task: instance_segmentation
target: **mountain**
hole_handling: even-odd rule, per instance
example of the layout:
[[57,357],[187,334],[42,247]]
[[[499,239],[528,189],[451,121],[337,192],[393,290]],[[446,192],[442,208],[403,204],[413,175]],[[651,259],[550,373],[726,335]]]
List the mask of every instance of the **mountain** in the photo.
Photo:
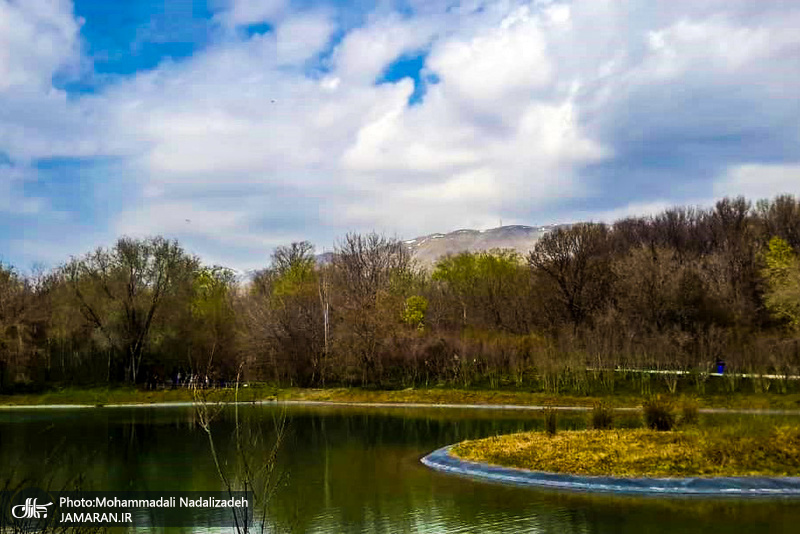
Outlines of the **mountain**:
[[409,240],[404,242],[410,249],[414,258],[423,266],[430,267],[440,258],[449,254],[456,254],[467,251],[472,252],[478,252],[496,249],[512,249],[523,255],[533,250],[536,243],[542,236],[561,225],[534,226],[516,225],[511,225],[484,230],[461,229],[445,234],[436,233]]
[[[456,254],[467,251],[476,252],[498,249],[514,249],[523,256],[532,250],[536,242],[546,233],[564,225],[531,226],[519,225],[510,225],[484,230],[463,229],[444,234],[436,233],[427,235],[404,241],[405,245],[409,248],[414,258],[424,267],[429,268],[433,266],[438,259],[449,254]],[[317,262],[326,263],[332,259],[332,253],[328,252],[317,256]]]

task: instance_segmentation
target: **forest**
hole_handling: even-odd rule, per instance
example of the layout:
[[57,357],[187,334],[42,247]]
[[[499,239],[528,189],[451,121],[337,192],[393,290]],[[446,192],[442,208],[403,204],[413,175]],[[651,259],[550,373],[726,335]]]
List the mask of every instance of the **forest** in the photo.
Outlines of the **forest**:
[[176,383],[177,375],[203,377],[215,384],[240,378],[301,387],[353,386],[383,388],[434,387],[524,387],[547,391],[578,391],[604,382],[608,369],[682,370],[701,379],[721,359],[733,371],[790,376],[800,373],[800,200],[787,195],[770,200],[722,199],[711,209],[677,207],[654,216],[625,218],[612,224],[579,223],[548,232],[525,257],[509,249],[442,257],[431,270],[418,267],[401,241],[376,234],[348,234],[339,241],[330,261],[318,262],[310,242],[291,243],[274,250],[269,264],[244,281],[226,267],[206,265],[176,242],[162,237],[120,238],[111,248],[99,248],[51,269],[23,275],[11,265],[0,264],[0,392],[30,391],[68,385],[129,384],[153,388]]

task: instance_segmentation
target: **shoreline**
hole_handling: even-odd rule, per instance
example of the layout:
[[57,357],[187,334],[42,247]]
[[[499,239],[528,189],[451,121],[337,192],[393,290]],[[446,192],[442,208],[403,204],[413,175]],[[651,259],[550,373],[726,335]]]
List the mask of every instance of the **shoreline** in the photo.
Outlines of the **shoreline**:
[[[549,409],[568,412],[590,412],[592,407],[580,406],[518,405],[498,404],[464,404],[442,403],[384,402],[293,400],[273,400],[265,399],[254,401],[226,401],[218,402],[210,401],[204,404],[217,406],[224,405],[266,405],[343,407],[425,409],[435,408],[448,409],[513,411],[541,411]],[[193,401],[149,402],[93,404],[0,404],[0,411],[30,410],[45,409],[62,410],[66,409],[145,408],[192,407],[203,403]],[[780,415],[800,415],[800,410],[755,409],[702,408],[697,411],[704,414]],[[640,412],[642,407],[614,407],[613,410],[623,412]]]
[[493,465],[486,463],[463,460],[450,453],[450,449],[456,445],[449,445],[434,451],[420,459],[425,466],[439,472],[461,476],[480,481],[535,488],[588,493],[608,493],[626,495],[655,495],[681,497],[787,497],[800,498],[800,477],[741,477],[633,478],[575,475],[537,471]]

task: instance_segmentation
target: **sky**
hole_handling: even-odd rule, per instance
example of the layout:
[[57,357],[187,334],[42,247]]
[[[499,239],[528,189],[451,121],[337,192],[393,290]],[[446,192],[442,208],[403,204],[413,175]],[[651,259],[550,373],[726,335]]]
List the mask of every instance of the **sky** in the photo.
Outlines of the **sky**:
[[669,1],[576,0],[572,1],[334,0],[0,0],[0,261],[24,271],[54,266],[123,237],[168,236],[207,262],[243,271],[265,267],[275,246],[309,239],[319,252],[332,249],[346,233],[375,231],[403,239],[464,228],[487,229],[502,224],[547,224],[588,220],[609,222],[628,215],[649,215],[674,205],[710,206],[720,197],[744,195],[753,200],[800,191],[800,2],[719,0]]

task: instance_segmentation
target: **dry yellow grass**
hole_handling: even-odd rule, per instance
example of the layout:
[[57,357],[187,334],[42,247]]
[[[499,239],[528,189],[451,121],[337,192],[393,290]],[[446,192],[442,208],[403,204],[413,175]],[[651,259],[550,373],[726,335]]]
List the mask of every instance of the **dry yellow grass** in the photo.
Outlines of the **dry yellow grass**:
[[793,426],[779,426],[764,432],[754,432],[744,427],[717,429],[659,432],[646,429],[563,431],[552,437],[540,432],[531,432],[463,442],[452,449],[453,453],[463,459],[505,466],[560,473],[625,477],[700,477],[723,476],[800,476],[800,428]]

